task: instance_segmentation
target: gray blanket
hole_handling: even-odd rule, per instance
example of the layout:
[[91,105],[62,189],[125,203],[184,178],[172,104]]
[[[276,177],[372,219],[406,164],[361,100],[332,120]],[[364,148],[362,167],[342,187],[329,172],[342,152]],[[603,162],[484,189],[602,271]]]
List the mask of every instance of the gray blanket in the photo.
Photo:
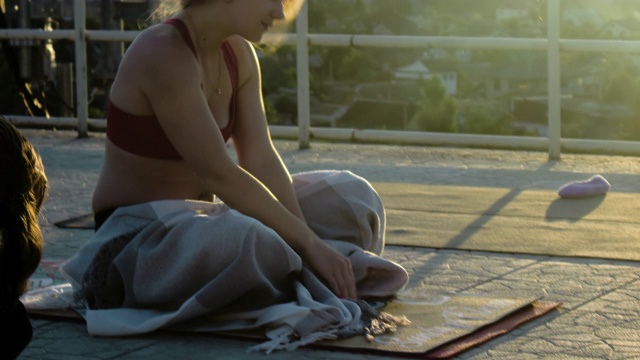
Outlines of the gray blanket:
[[[256,348],[269,352],[275,349],[292,348],[322,339],[367,332],[362,310],[369,311],[361,302],[336,298],[315,275],[305,267],[301,259],[273,230],[219,202],[165,200],[119,208],[81,249],[61,268],[88,309],[85,315],[89,334],[104,336],[115,336],[139,334],[169,327],[195,331],[210,331],[267,328],[271,342]],[[408,282],[408,275],[402,267],[379,256],[384,246],[385,214],[380,198],[367,181],[345,170],[294,174],[294,184],[300,205],[311,228],[337,250],[351,259],[356,277],[358,296],[392,296]]]

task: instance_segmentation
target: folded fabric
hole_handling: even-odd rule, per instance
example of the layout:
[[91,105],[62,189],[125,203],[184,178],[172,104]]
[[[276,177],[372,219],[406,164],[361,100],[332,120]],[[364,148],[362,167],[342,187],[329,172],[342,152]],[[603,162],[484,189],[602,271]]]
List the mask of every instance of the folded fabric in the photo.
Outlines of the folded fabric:
[[571,198],[586,197],[600,195],[607,193],[611,188],[610,184],[602,175],[594,175],[587,180],[581,181],[574,181],[566,184],[559,188],[558,193],[559,196],[565,198]]
[[[311,271],[307,270],[298,254],[272,230],[256,220],[231,209],[223,203],[175,200],[166,200],[118,208],[99,230],[61,270],[88,306],[85,315],[89,334],[104,336],[134,335],[169,327],[187,330],[235,330],[262,327],[281,330],[263,350],[289,349],[325,338],[364,332],[368,325],[363,320],[363,304],[349,299],[338,299]],[[349,172],[325,171],[293,175],[294,186],[306,219],[315,232],[337,251],[350,258],[356,276],[358,296],[391,296],[404,287],[408,281],[408,274],[401,266],[379,256],[384,248],[385,213],[378,195],[365,180]]]

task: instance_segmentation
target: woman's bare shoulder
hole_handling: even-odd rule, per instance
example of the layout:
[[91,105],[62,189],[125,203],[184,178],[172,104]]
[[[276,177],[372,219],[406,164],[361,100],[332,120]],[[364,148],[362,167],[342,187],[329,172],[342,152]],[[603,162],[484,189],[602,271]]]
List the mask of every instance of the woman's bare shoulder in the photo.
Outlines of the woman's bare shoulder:
[[240,36],[235,35],[227,38],[227,41],[231,46],[237,58],[239,71],[240,83],[243,84],[250,78],[259,74],[258,67],[258,61],[254,47],[251,42],[248,41]]
[[127,50],[123,62],[129,62],[136,66],[140,66],[150,70],[156,68],[164,69],[168,66],[185,65],[191,61],[195,61],[194,55],[179,33],[173,27],[162,24],[158,24],[146,29],[139,34]]
[[[127,50],[120,64],[111,92],[112,97],[122,106],[135,99],[140,99],[140,94],[144,94],[147,98],[156,91],[179,84],[185,81],[197,84],[199,73],[197,61],[179,33],[173,30],[171,26],[161,25],[156,25],[141,32]],[[149,109],[137,109],[138,112],[147,112]]]
[[159,85],[159,82],[166,80],[170,83],[180,79],[197,79],[199,75],[197,60],[179,33],[172,26],[162,25],[156,25],[141,32],[128,49],[122,61],[118,72],[124,76],[131,82],[136,83],[145,92]]

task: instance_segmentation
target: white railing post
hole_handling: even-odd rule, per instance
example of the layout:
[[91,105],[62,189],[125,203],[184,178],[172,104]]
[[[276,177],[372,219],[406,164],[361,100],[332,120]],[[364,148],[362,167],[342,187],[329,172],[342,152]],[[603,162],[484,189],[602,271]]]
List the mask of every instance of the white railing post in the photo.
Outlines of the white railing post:
[[308,1],[304,1],[296,20],[296,31],[297,35],[296,42],[297,64],[297,93],[298,115],[297,121],[299,133],[298,132],[299,149],[307,149],[310,145],[310,96],[309,73],[309,56],[308,33]]
[[[607,52],[640,55],[640,41],[632,40],[560,39],[561,0],[547,0],[548,19],[547,38],[496,38],[468,37],[360,35],[356,34],[308,34],[308,10],[305,3],[298,19],[297,34],[292,32],[285,35],[265,34],[266,42],[278,40],[280,44],[297,45],[298,97],[298,108],[299,126],[270,126],[271,135],[289,138],[298,136],[301,148],[309,148],[310,138],[337,141],[379,142],[430,146],[437,145],[452,145],[478,147],[497,147],[541,151],[547,151],[550,159],[559,159],[562,151],[612,152],[640,156],[640,141],[629,141],[561,138],[561,75],[560,52]],[[548,51],[548,137],[505,136],[501,135],[446,134],[409,131],[362,130],[342,128],[314,128],[310,126],[309,50],[310,46],[351,46],[411,49],[430,47],[480,49]],[[18,124],[70,127],[77,127],[80,137],[87,136],[87,126],[103,131],[106,127],[104,119],[88,119],[88,95],[87,82],[88,74],[86,58],[87,41],[132,41],[140,31],[86,30],[83,20],[86,16],[85,0],[74,0],[75,29],[46,31],[39,29],[0,29],[0,39],[43,40],[70,40],[76,42],[76,77],[77,117],[38,117],[3,114]]]
[[74,0],[75,57],[75,72],[76,94],[76,113],[78,124],[78,137],[88,137],[88,83],[87,60],[87,56],[86,22],[86,4],[85,0]]
[[548,39],[548,135],[548,153],[549,159],[558,160],[561,155],[561,76],[560,51],[560,35],[561,11],[560,0],[548,0],[548,31],[547,35]]

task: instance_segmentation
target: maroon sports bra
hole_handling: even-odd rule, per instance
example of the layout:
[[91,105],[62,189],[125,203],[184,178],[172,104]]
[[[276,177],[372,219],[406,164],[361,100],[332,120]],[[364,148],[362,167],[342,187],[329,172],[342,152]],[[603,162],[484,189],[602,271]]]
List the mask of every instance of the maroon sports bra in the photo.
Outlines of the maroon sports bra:
[[[140,116],[128,113],[120,109],[109,101],[107,112],[107,125],[106,134],[110,141],[118,147],[128,152],[141,156],[160,159],[169,159],[176,160],[182,158],[168,138],[155,115]],[[238,83],[238,68],[236,56],[228,42],[224,41],[222,45],[223,55],[230,75],[232,86],[232,93],[229,112],[229,121],[226,127],[220,129],[225,142],[231,137],[236,118],[236,103]],[[175,26],[182,36],[185,42],[197,58],[198,56],[186,26],[180,19],[172,18],[163,23]]]

